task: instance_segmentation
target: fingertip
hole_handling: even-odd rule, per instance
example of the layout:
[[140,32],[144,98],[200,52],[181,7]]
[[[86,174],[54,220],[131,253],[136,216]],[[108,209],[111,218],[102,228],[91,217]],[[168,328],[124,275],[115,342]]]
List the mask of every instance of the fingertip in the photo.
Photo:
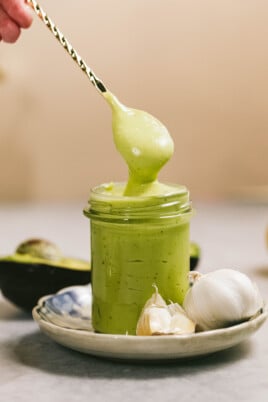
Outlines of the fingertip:
[[15,43],[19,37],[21,32],[20,28],[14,23],[12,22],[7,21],[4,28],[3,28],[1,33],[2,39],[4,42],[9,43]]
[[33,20],[33,16],[31,11],[29,7],[30,6],[25,5],[24,11],[23,18],[20,19],[20,24],[21,28],[27,29],[28,28],[32,25]]
[[31,24],[33,19],[31,8],[23,1],[19,1],[14,4],[14,2],[10,2],[10,0],[0,0],[3,4],[3,9],[4,7],[5,11],[9,16],[18,26],[22,28],[26,28],[30,27]]

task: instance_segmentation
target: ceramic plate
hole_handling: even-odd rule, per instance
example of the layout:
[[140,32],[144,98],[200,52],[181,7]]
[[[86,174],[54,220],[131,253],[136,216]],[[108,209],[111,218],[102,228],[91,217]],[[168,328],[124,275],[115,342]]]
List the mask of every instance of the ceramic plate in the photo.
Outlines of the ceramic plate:
[[62,290],[59,294],[42,297],[33,311],[33,316],[42,331],[52,339],[63,346],[88,354],[116,359],[139,360],[166,360],[192,358],[223,350],[236,345],[250,336],[258,330],[266,319],[268,314],[266,310],[256,317],[246,322],[226,328],[208,331],[187,335],[145,336],[113,335],[95,333],[91,327],[90,316],[91,297],[90,286],[76,286]]

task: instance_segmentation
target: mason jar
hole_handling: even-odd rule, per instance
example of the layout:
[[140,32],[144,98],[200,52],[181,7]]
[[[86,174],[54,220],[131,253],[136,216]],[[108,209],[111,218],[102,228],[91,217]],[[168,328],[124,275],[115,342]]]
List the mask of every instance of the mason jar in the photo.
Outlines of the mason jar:
[[92,315],[92,324],[96,332],[115,334],[135,334],[137,322],[143,307],[148,299],[153,295],[156,285],[159,292],[166,301],[182,303],[188,287],[188,277],[190,257],[189,221],[192,216],[192,209],[187,188],[183,186],[169,185],[170,191],[164,195],[130,197],[122,196],[124,183],[101,185],[92,189],[90,195],[89,204],[84,210],[84,214],[90,219],[91,239],[92,287],[93,298]]

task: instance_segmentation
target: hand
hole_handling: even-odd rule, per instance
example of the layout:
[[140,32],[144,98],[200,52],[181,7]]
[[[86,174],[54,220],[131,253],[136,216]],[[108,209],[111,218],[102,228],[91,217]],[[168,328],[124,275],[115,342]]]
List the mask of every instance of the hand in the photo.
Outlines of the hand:
[[13,43],[20,37],[21,28],[27,28],[31,25],[32,21],[32,16],[29,7],[26,5],[24,0],[0,0],[0,41],[2,40],[8,43]]

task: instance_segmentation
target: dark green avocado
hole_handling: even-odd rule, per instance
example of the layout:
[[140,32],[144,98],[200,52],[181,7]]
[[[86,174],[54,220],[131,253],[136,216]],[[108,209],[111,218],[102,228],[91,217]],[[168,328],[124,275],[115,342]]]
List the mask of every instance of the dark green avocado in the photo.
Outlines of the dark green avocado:
[[201,251],[199,245],[196,243],[192,242],[190,245],[190,270],[194,270],[197,266],[199,262],[200,258]]
[[40,239],[30,239],[20,244],[13,255],[2,258],[0,258],[0,287],[3,295],[10,301],[22,309],[29,311],[35,306],[39,298],[45,295],[54,293],[65,287],[76,285],[83,285],[91,282],[91,274],[89,262],[74,258],[68,258],[64,257],[58,247],[49,241]]

